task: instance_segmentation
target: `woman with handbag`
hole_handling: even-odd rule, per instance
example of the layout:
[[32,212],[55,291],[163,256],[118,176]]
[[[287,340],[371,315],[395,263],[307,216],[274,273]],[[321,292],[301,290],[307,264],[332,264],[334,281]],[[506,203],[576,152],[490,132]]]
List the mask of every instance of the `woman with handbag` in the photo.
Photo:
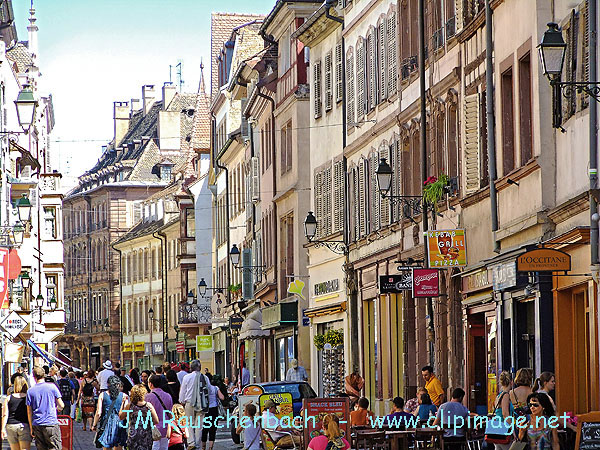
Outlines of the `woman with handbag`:
[[[548,419],[555,416],[555,411],[547,395],[542,393],[533,393],[528,396],[527,401],[528,406],[531,412],[531,416],[529,422],[519,430],[519,441],[513,443],[510,450],[559,450],[559,446],[558,433],[556,427],[548,426]],[[526,439],[526,442],[522,442]]]
[[514,382],[515,387],[509,392],[509,398],[515,410],[515,417],[526,416],[528,415],[527,402],[527,398],[532,392],[531,388],[533,381],[533,371],[528,368],[522,368],[517,371]]
[[[153,442],[155,436],[160,439],[161,435],[156,426],[159,422],[159,418],[152,404],[144,400],[146,393],[146,389],[142,384],[138,384],[131,389],[129,402],[119,415],[119,419],[128,419],[127,442],[127,450],[152,450]],[[142,424],[147,422],[147,417],[150,413],[153,426],[143,426]],[[127,411],[130,411],[129,416]]]
[[125,430],[120,423],[119,416],[125,403],[127,396],[121,392],[122,386],[121,381],[118,377],[113,375],[108,378],[107,382],[108,390],[102,393],[98,401],[98,405],[94,419],[92,430],[97,430],[96,445],[100,444],[104,450],[114,449],[121,450],[126,442],[126,435]]
[[[220,414],[220,407],[221,409],[221,413],[224,412],[222,404],[220,402],[225,399],[219,388],[209,383],[208,386],[209,409],[204,420],[210,420],[210,427],[203,426],[201,438],[202,444],[202,450],[213,450],[214,442],[216,437],[217,425],[217,415],[223,417],[223,414]],[[208,441],[208,448],[207,445],[207,439]]]
[[514,438],[512,434],[507,434],[506,419],[514,415],[514,408],[510,400],[509,395],[512,385],[511,375],[506,370],[500,373],[498,381],[500,390],[495,401],[495,411],[492,420],[489,420],[486,427],[485,441],[494,444],[497,450],[509,450],[511,443]]

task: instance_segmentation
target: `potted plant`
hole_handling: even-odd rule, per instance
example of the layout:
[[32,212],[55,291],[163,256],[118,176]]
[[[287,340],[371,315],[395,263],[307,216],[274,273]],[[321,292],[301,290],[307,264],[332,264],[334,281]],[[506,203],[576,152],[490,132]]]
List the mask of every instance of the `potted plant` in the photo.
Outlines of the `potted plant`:
[[450,180],[448,176],[442,173],[439,177],[432,176],[427,179],[424,183],[423,196],[423,202],[426,204],[432,205],[437,212],[438,207],[437,205],[439,201],[443,199],[444,196],[447,192],[447,186],[449,186],[449,182]]
[[242,285],[241,283],[237,283],[239,284],[234,284],[230,285],[228,289],[231,293],[233,297],[237,297],[241,293]]

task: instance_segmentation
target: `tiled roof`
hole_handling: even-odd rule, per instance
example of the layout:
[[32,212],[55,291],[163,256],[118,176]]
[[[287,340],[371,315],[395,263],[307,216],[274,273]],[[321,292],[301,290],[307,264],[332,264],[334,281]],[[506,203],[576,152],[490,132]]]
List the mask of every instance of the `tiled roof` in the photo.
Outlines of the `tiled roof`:
[[12,63],[16,65],[17,73],[26,73],[29,69],[33,67],[33,63],[31,55],[25,42],[18,42],[14,47],[6,52],[7,59],[9,59]]
[[315,0],[278,0],[270,13],[266,16],[261,28],[262,31],[266,31],[268,27],[276,16],[279,11],[285,3],[314,3],[319,4],[323,2]]
[[229,39],[234,28],[264,17],[263,15],[251,14],[223,13],[218,12],[212,13],[211,22],[211,97],[218,91],[218,75],[217,58],[225,42]]
[[192,148],[196,151],[200,151],[204,150],[208,152],[210,148],[210,131],[211,127],[210,110],[210,100],[208,96],[205,92],[201,92],[198,96],[195,110],[195,114],[192,135]]
[[142,236],[147,235],[160,230],[164,224],[164,218],[159,220],[151,221],[147,221],[141,220],[128,231],[117,240],[113,244],[113,245],[125,242]]

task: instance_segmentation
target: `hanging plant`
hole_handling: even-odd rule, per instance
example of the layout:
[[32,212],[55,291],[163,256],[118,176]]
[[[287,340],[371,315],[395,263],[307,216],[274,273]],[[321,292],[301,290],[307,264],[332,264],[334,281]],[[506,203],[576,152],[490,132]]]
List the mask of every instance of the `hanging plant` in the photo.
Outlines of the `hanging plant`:
[[332,347],[336,347],[343,344],[343,331],[341,330],[328,330],[325,335],[325,342],[331,344]]
[[241,291],[242,285],[241,283],[237,283],[239,284],[234,284],[230,285],[228,289],[229,289],[230,292],[235,294],[236,293],[240,291]]
[[426,204],[432,205],[437,212],[438,207],[437,204],[444,196],[446,192],[446,188],[449,184],[449,178],[446,174],[442,174],[438,177],[432,176],[427,179],[424,183],[423,196],[423,202]]
[[323,348],[325,344],[325,335],[320,335],[318,334],[314,336],[313,341],[314,344],[318,351],[323,350]]

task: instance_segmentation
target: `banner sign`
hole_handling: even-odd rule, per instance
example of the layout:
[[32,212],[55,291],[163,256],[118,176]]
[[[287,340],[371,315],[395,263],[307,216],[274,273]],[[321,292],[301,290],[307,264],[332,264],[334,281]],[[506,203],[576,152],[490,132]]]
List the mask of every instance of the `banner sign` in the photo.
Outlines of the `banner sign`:
[[429,266],[433,268],[452,267],[461,267],[467,265],[465,238],[465,231],[462,229],[454,230],[433,230],[426,233]]
[[185,342],[181,341],[176,341],[176,352],[179,353],[185,353]]
[[212,351],[213,347],[212,340],[212,336],[210,335],[200,335],[196,336],[196,350],[197,352],[204,351]]
[[350,435],[349,431],[350,425],[349,398],[305,398],[303,401],[303,416],[309,418],[314,418],[314,420],[307,420],[304,429],[304,442],[310,442],[311,439],[322,434],[322,420],[325,415],[329,414],[338,416],[340,424],[341,437],[348,439]]
[[528,272],[536,272],[569,271],[571,268],[571,256],[568,254],[561,251],[549,248],[541,248],[539,249],[535,249],[522,254],[517,259],[517,271]]
[[9,268],[9,249],[0,246],[0,308],[5,309],[9,308],[8,290]]
[[413,297],[435,297],[439,296],[439,274],[438,269],[413,269]]
[[379,277],[379,289],[381,294],[388,293],[398,293],[404,291],[408,291],[412,290],[413,279],[412,275],[412,271],[407,271],[400,274],[390,275],[384,275]]

